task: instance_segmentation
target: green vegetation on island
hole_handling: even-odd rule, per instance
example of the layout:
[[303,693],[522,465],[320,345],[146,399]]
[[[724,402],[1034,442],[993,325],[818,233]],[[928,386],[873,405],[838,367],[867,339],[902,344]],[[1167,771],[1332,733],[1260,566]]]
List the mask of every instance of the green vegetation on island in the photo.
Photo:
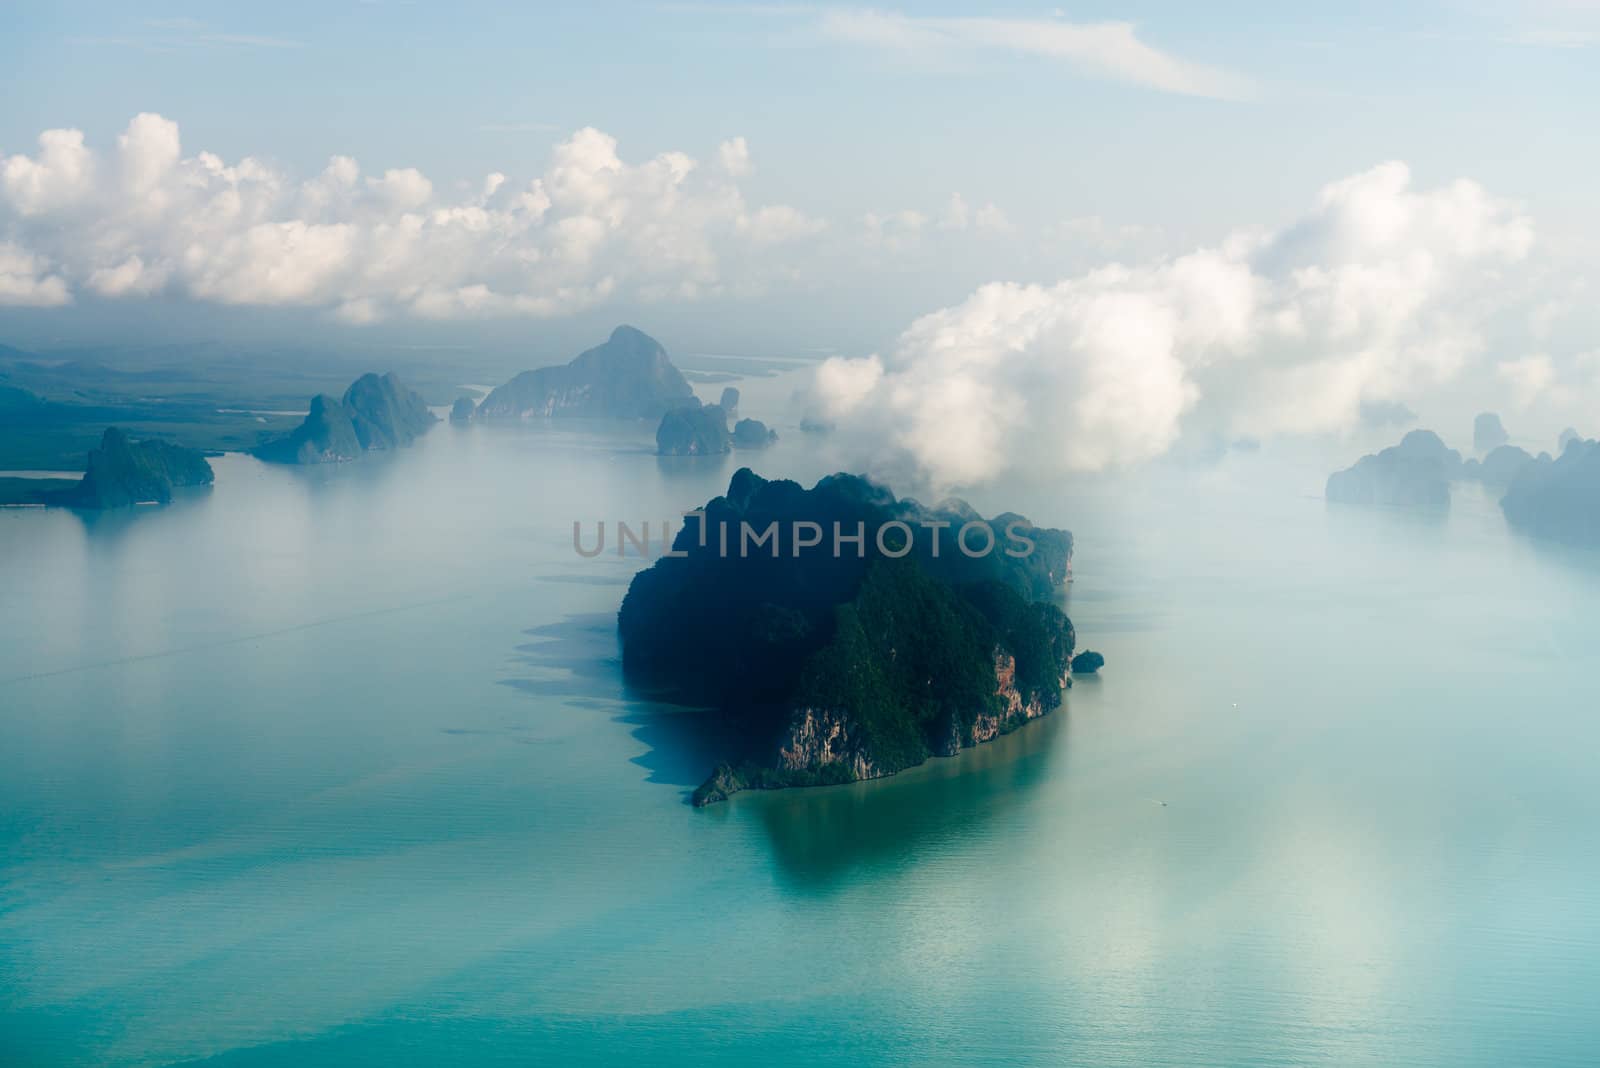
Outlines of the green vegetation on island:
[[[767,481],[745,468],[734,474],[727,493],[704,506],[704,529],[693,519],[677,534],[673,552],[635,576],[619,613],[624,668],[631,680],[715,709],[733,740],[725,761],[695,793],[697,806],[719,800],[738,789],[824,784],[882,776],[993,738],[1059,706],[1075,644],[1071,624],[1052,600],[1069,572],[1072,536],[1008,513],[985,521],[960,501],[929,509],[858,476],[835,474],[808,490],[791,481]],[[749,537],[771,535],[752,550]]]

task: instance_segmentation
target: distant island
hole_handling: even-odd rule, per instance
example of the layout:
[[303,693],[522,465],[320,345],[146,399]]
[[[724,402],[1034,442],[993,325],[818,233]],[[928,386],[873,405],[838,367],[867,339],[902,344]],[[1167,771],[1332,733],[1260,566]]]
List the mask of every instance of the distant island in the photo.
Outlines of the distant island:
[[210,486],[215,478],[211,466],[200,452],[158,439],[135,441],[117,427],[106,428],[99,446],[89,452],[84,477],[78,482],[60,479],[0,479],[0,503],[96,509],[108,509],[148,503],[163,504],[172,502],[175,488]]
[[1419,430],[1407,434],[1400,444],[1362,458],[1354,466],[1329,476],[1325,497],[1332,502],[1400,506],[1436,511],[1449,508],[1453,483],[1477,482],[1496,497],[1510,527],[1540,538],[1600,547],[1600,441],[1586,439],[1569,427],[1558,436],[1559,458],[1543,452],[1536,456],[1502,440],[1506,433],[1497,416],[1484,412],[1474,423],[1475,444],[1487,452],[1482,459],[1463,459],[1431,431]]
[[[732,740],[726,759],[693,795],[696,806],[720,801],[739,789],[815,785],[883,776],[993,738],[1057,707],[1069,679],[1075,639],[1071,623],[1053,601],[1070,572],[1072,536],[1009,513],[985,520],[959,500],[928,509],[858,475],[834,474],[808,490],[791,481],[769,481],[741,467],[724,494],[704,506],[704,530],[692,518],[675,539],[674,552],[635,576],[618,614],[624,669],[631,681],[716,710]],[[770,528],[771,539],[757,547],[721,545]]]
[[740,419],[730,430],[728,425],[734,411],[728,405],[738,406],[737,390],[723,390],[723,400],[717,404],[703,405],[692,397],[689,403],[668,411],[662,418],[657,430],[657,453],[664,456],[699,456],[725,454],[734,449],[759,449],[767,447],[777,440],[777,434],[757,419]]
[[370,450],[390,450],[408,445],[437,421],[419,395],[405,387],[393,372],[380,376],[371,372],[358,378],[339,401],[325,394],[312,397],[309,412],[302,424],[286,437],[270,441],[250,451],[258,458],[272,463],[299,464],[333,463],[354,460]]
[[1500,504],[1507,520],[1515,528],[1540,537],[1586,546],[1600,546],[1600,441],[1569,437],[1560,458],[1544,456],[1523,466],[1510,483]]
[[777,434],[758,419],[747,418],[737,421],[732,432],[732,441],[735,448],[744,449],[757,449],[764,448],[776,442]]
[[490,392],[477,407],[476,418],[487,419],[550,417],[573,417],[658,420],[671,409],[681,407],[695,399],[691,386],[655,339],[629,325],[618,326],[605,343],[585,351],[567,364],[525,371]]
[[1473,446],[1477,453],[1487,453],[1508,443],[1509,436],[1498,413],[1483,412],[1474,417]]
[[1449,508],[1451,482],[1460,477],[1462,466],[1461,454],[1449,448],[1432,430],[1414,430],[1405,435],[1400,444],[1362,458],[1350,468],[1329,475],[1324,494],[1329,502],[1415,508],[1438,511]]

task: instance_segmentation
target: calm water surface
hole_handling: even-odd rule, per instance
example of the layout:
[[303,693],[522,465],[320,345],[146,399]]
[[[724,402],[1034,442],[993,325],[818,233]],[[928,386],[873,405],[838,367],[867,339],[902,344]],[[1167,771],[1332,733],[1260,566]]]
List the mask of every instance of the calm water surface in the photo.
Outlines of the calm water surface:
[[[1588,1065],[1600,1058],[1600,693],[1600,565],[1509,536],[1491,505],[1469,497],[1441,524],[1393,513],[1332,511],[1314,495],[1324,469],[1238,455],[1214,469],[1072,484],[1008,486],[972,497],[984,511],[1013,508],[1078,533],[1077,579],[1068,604],[1083,643],[1107,654],[1105,677],[1076,685],[1065,712],[976,751],[879,784],[740,797],[702,812],[685,802],[716,756],[675,711],[625,691],[618,672],[613,614],[637,561],[574,556],[571,521],[659,519],[718,493],[737,464],[658,461],[642,432],[439,427],[414,450],[331,470],[284,470],[224,457],[213,492],[158,510],[85,518],[62,512],[0,512],[0,1064],[559,1064]],[[809,481],[838,465],[825,446],[790,433],[756,468]]]

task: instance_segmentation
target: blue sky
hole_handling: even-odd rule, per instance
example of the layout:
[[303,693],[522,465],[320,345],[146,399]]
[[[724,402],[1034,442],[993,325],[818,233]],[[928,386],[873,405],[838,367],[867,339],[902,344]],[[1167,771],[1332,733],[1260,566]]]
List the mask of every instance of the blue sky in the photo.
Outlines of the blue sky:
[[[533,332],[575,342],[622,318],[641,322],[688,349],[882,353],[887,383],[920,358],[908,327],[940,309],[978,340],[1030,360],[1020,321],[1072,319],[1086,291],[1121,302],[1130,286],[1182,321],[1172,344],[1182,381],[1163,381],[1163,411],[1190,422],[1234,366],[1189,329],[1187,275],[1160,267],[1202,249],[1245,271],[1252,327],[1228,343],[1275,372],[1296,361],[1320,366],[1346,420],[1358,400],[1412,401],[1422,389],[1514,388],[1550,420],[1590,402],[1593,294],[1588,282],[1600,216],[1591,188],[1600,160],[1600,4],[1573,0],[1508,3],[901,5],[334,3],[269,4],[11,3],[0,9],[0,179],[0,335],[42,346],[126,334],[262,332],[335,344],[398,336],[515,346]],[[1332,311],[1305,279],[1397,277],[1395,298]],[[1034,354],[1078,390],[1084,336],[1071,333]],[[1373,174],[1341,208],[1318,191]],[[1094,272],[1114,262],[1139,268],[1110,288]],[[1396,241],[1370,239],[1398,211],[1406,220]],[[1460,248],[1450,235],[1478,226],[1493,239]],[[1029,311],[1029,285],[1054,293],[1048,312]],[[987,284],[1010,285],[1015,301],[978,300]],[[37,139],[48,129],[70,133],[49,158]],[[400,251],[394,235],[409,225],[425,233]],[[1257,393],[1260,381],[1228,379],[1230,393]],[[1218,416],[1237,428],[1262,422],[1237,411]]]
[[[229,158],[262,153],[305,171],[342,152],[373,166],[418,166],[439,180],[536,171],[558,133],[593,124],[639,153],[696,148],[742,134],[761,160],[759,190],[814,210],[873,209],[959,189],[1027,211],[1091,213],[1200,230],[1235,224],[1251,212],[1291,209],[1324,180],[1388,158],[1404,158],[1423,175],[1468,174],[1509,195],[1549,200],[1553,211],[1592,211],[1576,177],[1597,163],[1594,141],[1575,134],[1596,119],[1600,49],[1520,43],[1543,35],[1575,44],[1600,31],[1600,5],[1538,4],[1090,4],[1065,9],[1071,21],[1131,20],[1143,39],[1175,56],[1233,71],[1256,86],[1252,100],[1225,103],[1114,83],[1068,63],[989,50],[931,57],[843,41],[819,29],[819,10],[762,5],[382,3],[177,4],[8,3],[0,49],[8,102],[0,121],[0,145],[17,152],[48,126],[75,126],[102,138],[119,131],[135,111],[155,111],[181,122],[186,139]],[[995,7],[939,4],[896,7],[913,18],[1000,13]],[[1052,7],[1003,9],[1015,19],[1052,19]]]

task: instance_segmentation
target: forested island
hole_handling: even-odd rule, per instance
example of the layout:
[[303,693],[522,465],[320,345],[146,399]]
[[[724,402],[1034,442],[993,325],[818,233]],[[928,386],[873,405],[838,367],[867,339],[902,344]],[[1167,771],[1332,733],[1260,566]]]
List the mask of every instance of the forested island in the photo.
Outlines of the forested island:
[[[740,789],[830,784],[883,776],[991,739],[1057,707],[1069,680],[1075,640],[1072,624],[1053,600],[1069,574],[1073,538],[1066,531],[1041,528],[1012,513],[985,520],[959,500],[928,509],[858,475],[833,474],[808,490],[789,480],[767,481],[744,467],[734,474],[726,494],[706,503],[702,526],[692,519],[677,535],[673,552],[635,577],[618,613],[624,668],[632,683],[669,692],[675,700],[709,706],[734,739],[726,758],[692,797],[697,806],[719,801]],[[745,529],[773,538],[749,549]]]
[[202,453],[167,441],[152,439],[136,441],[120,428],[106,428],[99,445],[88,453],[84,477],[76,482],[63,479],[0,479],[0,503],[96,509],[107,509],[147,503],[164,504],[171,501],[177,488],[208,486],[214,481],[214,472]]
[[393,372],[380,376],[372,372],[359,377],[338,401],[323,393],[312,398],[306,420],[288,436],[265,443],[252,451],[257,458],[274,463],[307,464],[342,462],[356,459],[370,450],[389,450],[408,445],[437,421],[420,396],[405,386]]

